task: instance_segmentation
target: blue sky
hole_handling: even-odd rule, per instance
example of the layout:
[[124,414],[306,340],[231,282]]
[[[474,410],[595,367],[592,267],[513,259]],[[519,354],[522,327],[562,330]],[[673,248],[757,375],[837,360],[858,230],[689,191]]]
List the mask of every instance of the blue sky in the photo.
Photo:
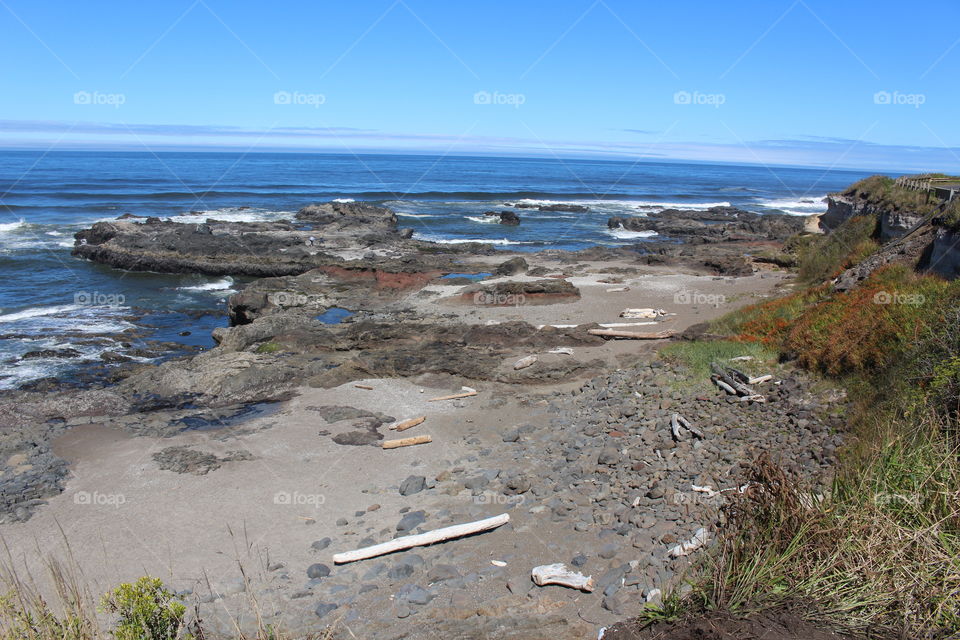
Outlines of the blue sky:
[[182,148],[520,154],[538,156],[594,156],[810,165],[899,170],[960,170],[960,127],[957,123],[960,3],[950,0],[912,3],[797,0],[668,3],[615,0],[492,1],[370,0],[359,2],[259,2],[215,0],[167,0],[153,3],[44,0],[0,0],[0,65],[4,90],[0,99],[0,146],[7,148]]

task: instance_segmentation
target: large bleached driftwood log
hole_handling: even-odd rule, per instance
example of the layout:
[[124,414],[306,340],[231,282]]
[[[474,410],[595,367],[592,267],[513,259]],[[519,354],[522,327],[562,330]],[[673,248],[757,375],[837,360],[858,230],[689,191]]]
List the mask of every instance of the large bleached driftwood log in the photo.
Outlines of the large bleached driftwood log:
[[592,577],[583,575],[580,573],[571,571],[562,563],[556,563],[554,564],[537,566],[532,569],[532,578],[535,584],[542,586],[552,584],[564,586],[571,588],[578,589],[585,592],[591,592],[593,589],[593,582]]
[[387,440],[382,443],[382,449],[391,449],[428,443],[432,442],[432,437],[428,435],[421,435],[423,436],[418,436],[392,440]]
[[645,308],[629,308],[623,310],[619,315],[623,318],[642,318],[651,319],[660,317],[666,315],[666,313],[663,309]]
[[637,332],[614,329],[589,329],[588,334],[604,337],[647,340],[666,339],[674,337],[675,333],[670,331],[652,332]]
[[333,555],[333,561],[337,564],[342,564],[379,556],[405,549],[432,544],[465,536],[493,529],[501,526],[509,521],[509,514],[502,514],[486,519],[452,526],[434,530],[425,533],[402,537],[383,543],[355,550]]

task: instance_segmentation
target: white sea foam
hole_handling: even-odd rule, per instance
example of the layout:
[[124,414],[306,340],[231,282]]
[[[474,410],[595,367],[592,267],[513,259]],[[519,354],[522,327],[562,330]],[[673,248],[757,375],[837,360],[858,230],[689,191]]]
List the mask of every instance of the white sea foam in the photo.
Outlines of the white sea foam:
[[41,329],[48,334],[69,333],[118,333],[135,326],[120,317],[118,317],[130,309],[124,306],[92,306],[80,304],[56,305],[40,307],[33,307],[0,315],[0,324],[6,325],[8,331],[14,327],[26,332],[36,331]]
[[221,291],[229,289],[233,286],[234,282],[231,277],[226,277],[219,280],[213,281],[191,286],[186,286],[178,287],[177,290],[190,291]]
[[758,204],[769,209],[776,209],[788,214],[802,216],[813,215],[823,213],[827,210],[827,205],[825,201],[826,196],[813,196],[809,197],[798,197],[775,199],[768,199],[760,200]]
[[397,217],[414,218],[434,218],[438,216],[429,214],[418,214],[402,212],[396,212]]
[[513,245],[534,244],[533,242],[517,241],[509,240],[505,238],[499,239],[475,238],[443,238],[424,234],[414,233],[414,237],[420,240],[442,244],[452,244],[481,243],[500,245]]
[[622,240],[628,240],[652,237],[658,235],[655,231],[648,230],[640,231],[633,231],[624,229],[621,227],[610,229],[605,229],[607,234],[615,238]]
[[466,219],[475,222],[483,224],[497,223],[501,222],[499,216],[466,216]]
[[545,206],[557,204],[576,205],[586,206],[592,209],[604,210],[619,209],[645,209],[656,210],[672,208],[681,209],[703,210],[719,206],[730,206],[730,202],[726,201],[704,202],[681,202],[638,200],[585,199],[562,200],[522,199],[515,202],[519,204],[527,204],[537,206]]
[[24,219],[20,219],[19,221],[15,222],[4,223],[0,223],[0,233],[5,233],[19,229],[25,227],[27,223],[26,223]]
[[634,204],[637,208],[647,210],[675,209],[696,210],[706,210],[715,207],[728,207],[732,205],[729,201],[707,202],[667,202],[645,201],[634,202]]
[[39,307],[30,308],[17,312],[0,315],[0,323],[11,322],[32,318],[68,313],[84,309],[83,305],[59,305],[61,306]]
[[351,203],[356,201],[355,199],[351,198],[336,198],[331,201],[337,203]]
[[[254,209],[223,208],[223,209],[202,211],[196,214],[191,214],[167,217],[166,220],[183,223],[194,224],[201,224],[210,219],[227,222],[247,222],[268,221],[292,217],[297,212]],[[137,222],[142,222],[142,220],[133,220]]]

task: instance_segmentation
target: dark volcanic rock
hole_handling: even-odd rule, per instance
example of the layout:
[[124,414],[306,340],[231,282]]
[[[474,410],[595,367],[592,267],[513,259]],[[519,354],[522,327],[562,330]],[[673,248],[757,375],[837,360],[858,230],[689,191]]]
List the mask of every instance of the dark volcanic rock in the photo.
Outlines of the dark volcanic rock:
[[512,226],[516,226],[520,224],[520,217],[515,213],[511,211],[502,211],[498,212],[494,211],[487,211],[482,215],[489,216],[499,216],[499,223],[505,225]]
[[784,214],[759,214],[732,207],[713,207],[704,211],[668,209],[641,217],[631,217],[615,216],[608,219],[608,228],[621,228],[631,231],[653,231],[660,235],[681,239],[691,243],[770,240],[782,240],[803,230],[806,218]]
[[341,259],[318,249],[355,246],[395,245],[410,237],[410,230],[398,231],[396,216],[388,209],[360,203],[327,203],[303,208],[297,215],[299,225],[288,221],[270,222],[227,222],[209,218],[192,223],[179,223],[151,217],[142,223],[126,220],[96,223],[90,228],[76,233],[73,255],[125,269],[171,273],[199,273],[209,275],[246,275],[263,277],[299,274],[319,266],[341,264]]
[[496,267],[495,273],[498,275],[515,275],[523,273],[528,270],[529,266],[526,260],[522,257],[518,256],[505,261]]
[[582,213],[586,213],[590,211],[589,207],[581,205],[558,203],[560,204],[542,205],[538,206],[538,210],[545,212],[559,212]]
[[420,492],[425,488],[426,482],[426,478],[423,476],[415,476],[411,475],[402,482],[399,487],[399,492],[401,496],[406,496],[413,495]]

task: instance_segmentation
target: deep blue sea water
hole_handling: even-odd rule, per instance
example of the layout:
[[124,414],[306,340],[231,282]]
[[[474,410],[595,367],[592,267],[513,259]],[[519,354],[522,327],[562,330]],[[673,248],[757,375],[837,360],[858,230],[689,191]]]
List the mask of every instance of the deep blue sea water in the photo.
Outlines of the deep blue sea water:
[[[110,348],[92,336],[130,329],[146,329],[150,338],[211,347],[210,329],[227,323],[225,317],[203,313],[224,309],[225,300],[242,282],[224,278],[125,272],[70,257],[74,233],[92,223],[128,213],[173,218],[200,211],[208,217],[231,220],[266,220],[290,217],[305,204],[336,199],[366,200],[385,204],[398,212],[401,227],[413,227],[417,238],[452,243],[480,240],[513,250],[534,251],[550,248],[578,249],[598,244],[621,245],[645,241],[643,235],[605,227],[610,215],[638,215],[666,207],[701,208],[725,203],[760,212],[780,211],[800,215],[824,211],[822,197],[866,176],[869,172],[819,169],[592,160],[273,153],[172,153],[0,151],[0,388],[10,388],[43,376],[64,375]],[[591,207],[588,214],[516,209],[523,221],[517,228],[496,224],[482,213],[514,204],[578,203]],[[78,358],[16,360],[27,351],[68,348],[81,352]]]

